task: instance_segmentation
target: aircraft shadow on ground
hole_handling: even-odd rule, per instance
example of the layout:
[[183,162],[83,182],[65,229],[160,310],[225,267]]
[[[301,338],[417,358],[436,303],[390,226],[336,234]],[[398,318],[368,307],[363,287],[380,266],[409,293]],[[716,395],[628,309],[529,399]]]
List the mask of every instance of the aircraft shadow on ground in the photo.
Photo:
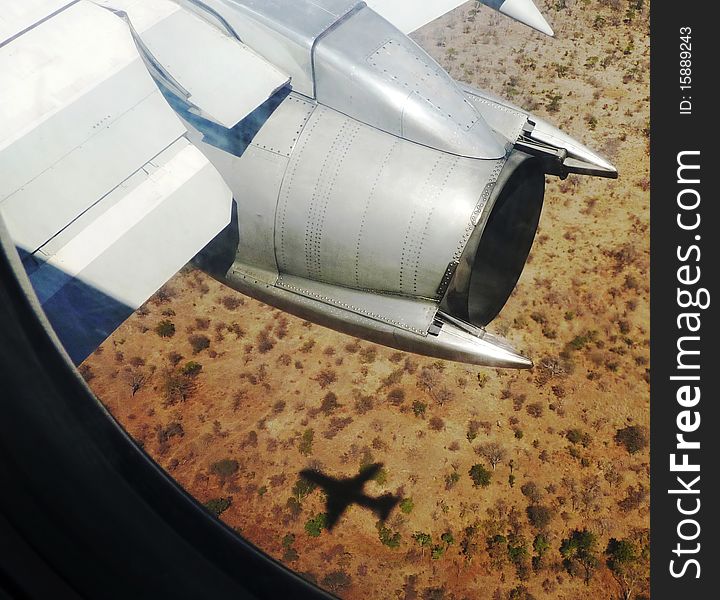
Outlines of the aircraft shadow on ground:
[[372,497],[364,493],[363,488],[368,481],[376,477],[381,470],[383,465],[378,462],[363,469],[359,475],[349,478],[334,478],[313,469],[306,469],[300,472],[300,476],[322,488],[327,495],[326,512],[326,526],[328,530],[332,530],[348,507],[353,504],[369,509],[382,521],[386,521],[394,507],[400,502],[401,498],[388,493],[376,497]]

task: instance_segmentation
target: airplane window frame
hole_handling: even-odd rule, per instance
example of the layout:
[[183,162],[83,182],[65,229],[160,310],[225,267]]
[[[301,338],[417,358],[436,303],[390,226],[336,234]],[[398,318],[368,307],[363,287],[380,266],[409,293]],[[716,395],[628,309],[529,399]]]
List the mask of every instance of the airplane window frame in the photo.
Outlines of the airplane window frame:
[[19,597],[190,598],[272,598],[325,599],[333,597],[261,551],[216,518],[185,491],[140,448],[95,397],[75,369],[44,316],[5,227],[0,218],[0,379],[3,383],[0,406],[0,499],[0,590]]

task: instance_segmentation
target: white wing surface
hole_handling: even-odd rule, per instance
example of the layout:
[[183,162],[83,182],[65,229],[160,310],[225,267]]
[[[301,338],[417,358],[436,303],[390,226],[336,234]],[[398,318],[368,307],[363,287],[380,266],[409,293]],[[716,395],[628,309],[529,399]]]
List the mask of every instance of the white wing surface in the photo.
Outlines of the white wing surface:
[[68,2],[12,0],[0,18],[0,213],[17,245],[40,300],[72,359],[79,363],[133,311],[222,230],[230,222],[232,194],[214,166],[187,140],[185,127],[169,106],[148,70],[148,58],[177,82],[201,113],[227,127],[234,126],[288,81],[287,77],[224,32],[168,1]]

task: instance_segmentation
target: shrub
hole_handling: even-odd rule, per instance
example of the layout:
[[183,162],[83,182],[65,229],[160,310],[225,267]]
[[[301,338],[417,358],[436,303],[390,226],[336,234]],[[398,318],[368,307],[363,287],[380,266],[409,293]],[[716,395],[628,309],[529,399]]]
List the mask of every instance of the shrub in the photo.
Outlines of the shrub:
[[218,498],[212,499],[205,503],[205,508],[217,517],[218,517],[230,507],[232,503],[232,497],[226,498]]
[[183,375],[193,377],[199,374],[202,369],[202,365],[199,363],[194,361],[190,361],[185,364],[181,371]]
[[314,437],[314,433],[313,429],[307,429],[303,434],[300,442],[299,449],[300,453],[305,456],[309,456],[312,452],[312,446]]
[[628,485],[626,498],[618,502],[618,505],[623,512],[627,512],[639,508],[648,496],[648,491],[641,482],[637,487],[629,486]]
[[271,338],[269,333],[265,330],[261,330],[258,334],[256,339],[258,351],[262,354],[266,353],[273,349],[275,345],[275,341]]
[[362,364],[371,364],[376,360],[377,352],[376,348],[372,347],[368,347],[360,350],[359,355],[359,362]]
[[176,329],[174,324],[169,320],[166,319],[159,322],[155,329],[156,334],[163,338],[168,338],[174,336]]
[[78,367],[78,371],[83,379],[84,379],[86,383],[89,383],[95,376],[90,365],[88,364],[83,364]]
[[529,415],[534,417],[539,418],[543,416],[544,408],[542,402],[534,402],[528,405],[526,409]]
[[227,327],[228,331],[235,335],[236,339],[240,339],[244,337],[246,332],[240,325],[236,323],[232,323],[231,325]]
[[222,305],[228,310],[236,310],[239,306],[244,305],[244,301],[241,297],[237,296],[225,295],[221,300]]
[[171,406],[180,401],[185,402],[195,390],[196,384],[192,377],[173,371],[168,370],[164,373],[162,383],[162,389],[164,397],[164,402],[165,406]]
[[366,413],[373,409],[373,397],[369,396],[358,394],[355,404],[355,409],[357,413],[361,415]]
[[210,339],[206,335],[202,334],[195,334],[190,336],[189,336],[188,340],[193,350],[193,354],[197,354],[206,349],[210,346]]
[[545,534],[540,533],[536,535],[533,544],[533,548],[539,557],[542,557],[547,551],[550,547],[549,543]]
[[337,382],[337,375],[335,371],[329,368],[325,368],[318,373],[313,379],[319,384],[322,389],[324,389],[333,383]]
[[432,430],[437,431],[442,431],[445,426],[443,419],[437,416],[435,416],[430,419],[429,425]]
[[548,526],[554,515],[552,509],[546,506],[535,504],[528,506],[526,510],[529,522],[536,528],[542,530]]
[[410,514],[414,507],[414,503],[412,498],[404,498],[400,503],[400,510],[405,514]]
[[542,494],[539,488],[535,482],[529,481],[531,482],[524,483],[520,488],[523,495],[529,499],[533,504],[537,504],[541,499]]
[[417,400],[413,402],[413,412],[416,417],[424,417],[426,412],[427,404],[421,402]]
[[445,489],[449,491],[460,479],[460,475],[456,470],[451,473],[445,476]]
[[469,442],[472,442],[477,437],[480,427],[480,423],[475,420],[471,420],[468,425],[468,429],[466,435]]
[[305,353],[309,353],[312,349],[315,346],[316,342],[314,339],[310,339],[305,342],[304,343],[300,349],[300,352]]
[[230,459],[222,459],[222,460],[212,463],[210,467],[210,472],[213,474],[218,476],[223,481],[237,473],[239,469],[239,465],[238,461]]
[[583,447],[587,447],[591,443],[592,439],[588,433],[576,428],[568,430],[566,434],[566,438],[573,444],[582,444]]
[[340,406],[337,400],[337,396],[332,392],[328,392],[324,397],[321,403],[320,410],[324,415],[329,416],[331,412]]
[[304,529],[306,533],[312,537],[319,537],[322,531],[327,525],[327,517],[325,513],[320,513],[310,518],[305,524]]
[[446,545],[437,544],[432,547],[431,553],[431,557],[433,560],[437,560],[441,558],[444,554],[446,549]]
[[176,437],[184,437],[184,430],[182,426],[179,422],[174,422],[169,424],[165,427],[161,428],[157,431],[157,437],[158,443],[162,445],[168,443],[171,438]]
[[326,575],[321,581],[322,586],[334,594],[338,594],[346,590],[352,583],[351,577],[344,571],[341,570],[332,572]]
[[403,389],[399,388],[393,388],[388,394],[388,399],[390,403],[396,406],[402,404],[405,399],[405,393]]
[[397,549],[400,544],[401,534],[398,532],[393,532],[380,521],[376,523],[379,538],[382,544],[392,549]]
[[470,468],[469,473],[475,487],[485,487],[489,486],[492,476],[491,472],[486,469],[483,465],[479,464],[475,464]]
[[646,448],[649,444],[648,429],[642,426],[634,425],[617,430],[615,437],[615,442],[623,446],[631,455]]

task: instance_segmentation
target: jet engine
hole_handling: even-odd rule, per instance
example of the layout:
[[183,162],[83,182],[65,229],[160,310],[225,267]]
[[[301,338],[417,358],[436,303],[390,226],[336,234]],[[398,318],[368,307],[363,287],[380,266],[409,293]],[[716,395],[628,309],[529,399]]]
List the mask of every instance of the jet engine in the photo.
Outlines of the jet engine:
[[[0,120],[0,206],[48,317],[78,363],[189,258],[219,280],[249,295],[310,320],[365,339],[425,355],[483,365],[524,368],[533,363],[484,328],[497,316],[517,283],[531,247],[543,204],[545,176],[573,173],[617,177],[614,166],[546,122],[490,94],[460,84],[405,34],[458,5],[460,1],[320,0],[57,0],[17,12],[0,43],[5,88],[13,90],[7,116]],[[489,5],[547,34],[553,32],[530,0],[486,0]],[[65,180],[83,183],[66,190]]]

